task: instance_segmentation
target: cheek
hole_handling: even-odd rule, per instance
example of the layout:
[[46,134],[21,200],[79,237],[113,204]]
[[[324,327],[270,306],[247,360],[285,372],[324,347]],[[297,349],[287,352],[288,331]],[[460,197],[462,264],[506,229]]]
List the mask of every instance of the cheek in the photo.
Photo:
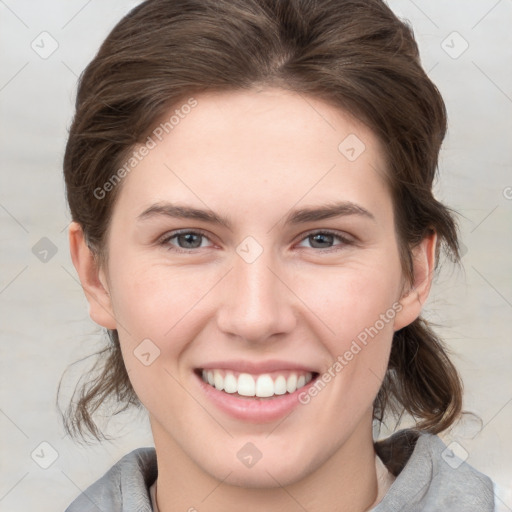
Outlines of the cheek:
[[[325,274],[324,278],[317,268],[308,275],[302,275],[300,279],[301,286],[298,294],[304,298],[304,302],[315,312],[328,328],[332,335],[336,351],[342,350],[347,343],[378,322],[378,328],[388,334],[393,332],[393,321],[397,307],[397,301],[399,297],[401,272],[398,261],[390,259],[388,261],[371,265],[355,264],[342,268],[332,268],[324,270]],[[386,314],[385,326],[381,325],[381,316]]]
[[194,307],[207,289],[213,285],[213,276],[211,277],[212,283],[208,283],[208,277],[202,274],[206,279],[199,280],[196,273],[190,269],[165,266],[133,261],[133,266],[126,260],[118,268],[112,277],[112,281],[115,294],[113,299],[116,318],[122,323],[127,323],[137,335],[158,340],[166,339],[180,329],[182,323],[186,323],[188,314]]
[[[164,409],[172,411],[178,410],[184,399],[180,370],[178,364],[197,333],[193,324],[194,315],[192,311],[200,296],[204,293],[189,275],[174,269],[137,264],[124,261],[112,276],[112,282],[115,293],[114,301],[116,318],[126,329],[118,329],[123,358],[131,383],[139,399],[149,411],[162,411],[162,404],[166,404]],[[174,426],[175,418],[172,414],[166,421]]]
[[301,398],[302,403],[312,407],[312,414],[316,419],[318,425],[326,425],[321,434],[328,438],[333,431],[339,433],[338,441],[343,440],[343,436],[354,429],[365,414],[370,414],[374,400],[381,386],[386,372],[393,336],[393,320],[401,305],[394,302],[392,293],[376,293],[375,281],[372,286],[359,284],[351,289],[353,293],[343,294],[337,299],[329,300],[330,321],[335,334],[322,339],[330,355],[330,362],[319,377],[319,382]]
[[[324,371],[326,386],[337,392],[327,394],[333,402],[324,410],[339,411],[340,421],[346,421],[345,411],[362,411],[370,407],[385,375],[394,331],[394,319],[402,307],[398,302],[401,271],[398,262],[391,259],[380,264],[341,270],[333,273],[329,285],[329,292],[320,286],[310,286],[309,303],[315,305],[314,309],[331,331],[331,335],[325,336],[322,341],[328,350],[331,360],[330,366]],[[325,411],[326,421],[331,413]],[[321,416],[324,411],[317,411]]]
[[116,260],[120,262],[110,273],[111,291],[113,306],[118,328],[125,365],[135,390],[143,402],[145,395],[149,396],[157,387],[157,381],[163,379],[170,381],[166,385],[173,386],[170,374],[176,375],[176,363],[196,334],[194,323],[194,314],[198,301],[204,294],[205,281],[197,281],[189,270],[161,266],[154,266],[140,258],[125,259]]

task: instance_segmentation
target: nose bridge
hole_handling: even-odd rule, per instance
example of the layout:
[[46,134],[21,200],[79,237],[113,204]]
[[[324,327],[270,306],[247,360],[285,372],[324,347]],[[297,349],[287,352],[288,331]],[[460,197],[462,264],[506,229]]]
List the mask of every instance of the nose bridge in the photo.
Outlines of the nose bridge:
[[218,316],[219,328],[224,332],[244,338],[248,341],[261,341],[275,334],[287,332],[292,329],[295,321],[290,292],[280,279],[278,271],[276,271],[277,263],[270,250],[262,251],[254,258],[254,247],[249,249],[253,252],[251,257],[246,257],[243,251],[244,245],[240,244],[237,253],[234,257],[234,264],[227,283],[222,306]]

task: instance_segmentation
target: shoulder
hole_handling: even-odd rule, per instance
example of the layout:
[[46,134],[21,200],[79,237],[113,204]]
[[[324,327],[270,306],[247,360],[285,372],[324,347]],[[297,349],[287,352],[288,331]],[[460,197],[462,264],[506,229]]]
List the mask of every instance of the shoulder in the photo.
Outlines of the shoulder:
[[134,450],[122,458],[99,479],[78,496],[66,510],[66,512],[96,512],[100,510],[107,510],[111,512],[151,512],[152,508],[149,492],[149,488],[156,479],[157,475],[157,466],[155,449],[151,447],[145,447]]
[[494,512],[494,492],[492,479],[481,473],[457,456],[450,447],[446,446],[438,436],[426,433],[420,433],[409,430],[403,430],[381,442],[376,443],[376,451],[388,468],[397,478],[380,504],[374,508],[375,512],[385,512],[398,509],[410,511],[423,510],[449,510],[453,512]]

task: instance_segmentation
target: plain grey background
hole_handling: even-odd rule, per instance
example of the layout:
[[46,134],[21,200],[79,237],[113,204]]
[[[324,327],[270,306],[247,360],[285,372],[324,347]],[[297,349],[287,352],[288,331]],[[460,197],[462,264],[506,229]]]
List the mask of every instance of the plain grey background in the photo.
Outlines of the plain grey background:
[[[96,350],[102,343],[101,332],[88,317],[88,307],[69,256],[66,228],[70,220],[65,201],[61,167],[67,131],[71,120],[77,78],[113,26],[138,1],[100,0],[0,0],[0,131],[0,239],[1,243],[0,276],[1,381],[0,402],[0,510],[9,512],[34,510],[42,512],[64,510],[77,494],[102,475],[120,457],[137,447],[153,444],[148,423],[143,413],[122,415],[110,424],[109,432],[117,437],[114,442],[82,448],[65,435],[54,403],[58,382],[68,365]],[[437,196],[460,213],[464,271],[447,267],[438,277],[425,311],[426,317],[440,325],[439,331],[449,345],[465,383],[465,409],[477,414],[483,423],[468,419],[441,437],[460,455],[499,484],[498,498],[506,510],[512,510],[512,372],[511,316],[512,300],[512,149],[512,0],[391,0],[390,7],[412,24],[420,47],[423,65],[444,96],[449,116],[449,133],[442,150]],[[73,366],[64,379],[64,389],[71,391],[87,363]]]

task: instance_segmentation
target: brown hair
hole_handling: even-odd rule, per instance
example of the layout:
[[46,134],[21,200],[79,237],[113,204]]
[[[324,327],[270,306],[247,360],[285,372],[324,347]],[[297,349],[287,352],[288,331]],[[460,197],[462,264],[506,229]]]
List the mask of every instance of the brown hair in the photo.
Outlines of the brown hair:
[[[93,192],[104,185],[124,163],[137,143],[142,143],[158,121],[173,107],[204,91],[231,91],[263,86],[279,87],[323,100],[350,113],[369,126],[380,139],[386,152],[387,175],[393,200],[402,266],[409,281],[412,276],[411,249],[433,230],[438,234],[438,256],[441,245],[453,261],[459,262],[457,231],[451,211],[432,196],[440,147],[446,131],[446,110],[439,92],[421,67],[418,50],[411,28],[397,18],[382,0],[149,0],[136,7],[116,25],[80,78],[74,119],[71,126],[64,159],[64,171],[68,200],[73,220],[78,221],[100,265],[108,261],[104,249],[110,217],[122,182],[100,199]],[[420,318],[394,334],[388,371],[374,404],[374,416],[382,421],[385,412],[410,413],[417,421],[416,428],[436,433],[450,426],[461,412],[462,383],[442,344],[425,321]],[[64,417],[67,432],[82,439],[87,431],[97,438],[105,437],[91,418],[102,404],[110,404],[116,412],[138,402],[123,363],[117,330],[109,331],[109,344],[99,354],[91,379],[78,387]]]

